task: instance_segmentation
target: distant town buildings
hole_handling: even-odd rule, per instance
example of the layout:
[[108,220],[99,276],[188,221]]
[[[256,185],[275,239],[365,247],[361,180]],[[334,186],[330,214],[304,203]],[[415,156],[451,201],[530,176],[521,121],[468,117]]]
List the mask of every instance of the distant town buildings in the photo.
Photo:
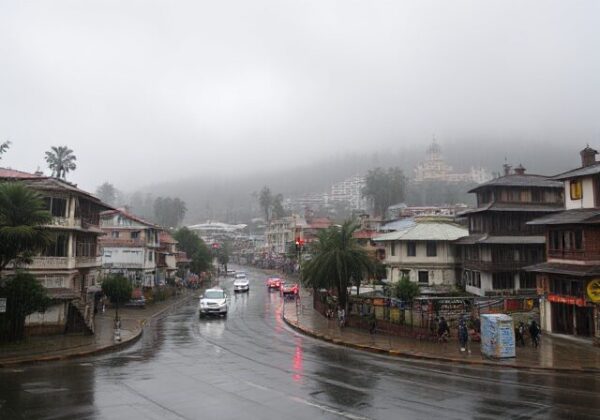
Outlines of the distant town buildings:
[[460,173],[454,172],[453,168],[446,163],[441,154],[441,148],[434,138],[426,152],[428,157],[425,161],[418,163],[415,169],[414,182],[435,181],[440,181],[454,183],[464,182],[481,184],[492,179],[492,176],[483,168],[479,168],[471,167],[470,171],[465,173]]

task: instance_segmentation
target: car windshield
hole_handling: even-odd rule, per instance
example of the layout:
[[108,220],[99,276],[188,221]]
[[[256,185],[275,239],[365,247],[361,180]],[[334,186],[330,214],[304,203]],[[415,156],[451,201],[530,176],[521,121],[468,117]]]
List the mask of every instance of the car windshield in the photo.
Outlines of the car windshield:
[[207,291],[204,297],[208,299],[220,299],[224,298],[224,292],[222,291]]

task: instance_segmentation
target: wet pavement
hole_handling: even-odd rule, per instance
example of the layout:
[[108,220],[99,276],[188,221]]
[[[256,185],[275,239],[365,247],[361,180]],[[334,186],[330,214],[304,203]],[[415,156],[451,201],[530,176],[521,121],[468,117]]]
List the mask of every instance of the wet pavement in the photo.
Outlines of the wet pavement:
[[118,352],[80,359],[4,368],[0,369],[0,419],[282,419],[346,418],[350,419],[455,418],[600,418],[600,375],[587,373],[574,374],[438,362],[406,359],[364,352],[324,342],[301,334],[288,327],[282,319],[281,297],[275,292],[269,293],[264,285],[266,276],[262,272],[249,270],[251,293],[233,295],[232,280],[223,280],[222,285],[231,292],[228,318],[198,319],[196,301],[181,305],[176,311],[148,327],[138,342]]
[[304,289],[298,305],[287,301],[284,306],[285,319],[292,326],[305,333],[334,343],[370,351],[374,351],[403,357],[445,361],[466,364],[483,364],[491,366],[512,367],[531,369],[549,369],[559,371],[600,373],[600,348],[594,347],[591,341],[569,337],[543,334],[538,348],[532,347],[529,340],[524,347],[516,346],[516,358],[496,361],[482,357],[479,342],[469,342],[468,351],[461,352],[455,333],[448,343],[439,343],[434,339],[417,339],[378,333],[371,334],[366,330],[348,327],[340,328],[336,320],[324,317],[312,308],[312,298]]

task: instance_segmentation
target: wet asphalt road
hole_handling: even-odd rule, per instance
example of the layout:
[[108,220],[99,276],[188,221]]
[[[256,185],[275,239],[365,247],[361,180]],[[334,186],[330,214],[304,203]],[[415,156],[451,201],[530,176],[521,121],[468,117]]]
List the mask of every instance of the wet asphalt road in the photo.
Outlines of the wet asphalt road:
[[258,271],[248,270],[251,287],[250,294],[233,294],[231,279],[222,281],[222,286],[230,291],[230,313],[226,319],[198,319],[196,302],[187,304],[146,330],[141,341],[121,352],[85,359],[0,370],[0,419],[295,419],[340,418],[356,419],[469,418],[600,418],[600,376],[541,373],[462,366],[404,360],[365,353],[320,342],[293,332],[281,321],[281,301],[278,293],[269,293],[264,285],[265,275]]

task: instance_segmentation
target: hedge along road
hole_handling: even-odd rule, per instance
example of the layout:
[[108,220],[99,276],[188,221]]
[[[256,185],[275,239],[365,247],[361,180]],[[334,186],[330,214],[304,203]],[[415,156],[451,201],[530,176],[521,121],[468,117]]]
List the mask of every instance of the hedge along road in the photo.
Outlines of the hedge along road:
[[496,369],[485,366],[468,366],[401,359],[363,352],[322,342],[295,332],[285,325],[281,317],[281,298],[277,292],[270,292],[265,288],[266,273],[244,267],[250,280],[250,293],[233,294],[232,279],[222,279],[221,284],[230,294],[229,314],[226,318],[198,319],[197,302],[187,303],[147,328],[140,342],[119,352],[82,359],[0,369],[0,418],[13,419],[51,418],[206,419],[313,419],[317,417],[359,419],[438,418],[505,418],[509,417],[540,418],[590,418],[600,416],[600,376]]

